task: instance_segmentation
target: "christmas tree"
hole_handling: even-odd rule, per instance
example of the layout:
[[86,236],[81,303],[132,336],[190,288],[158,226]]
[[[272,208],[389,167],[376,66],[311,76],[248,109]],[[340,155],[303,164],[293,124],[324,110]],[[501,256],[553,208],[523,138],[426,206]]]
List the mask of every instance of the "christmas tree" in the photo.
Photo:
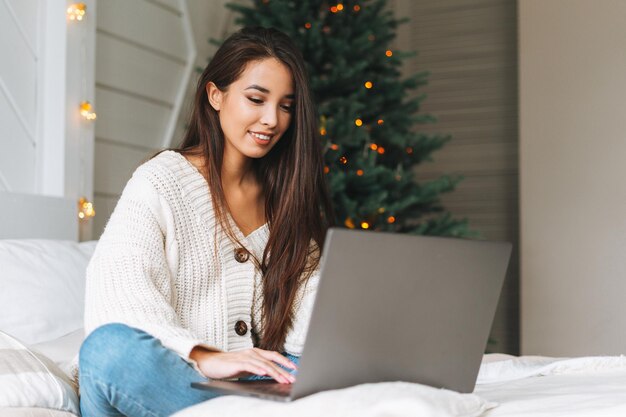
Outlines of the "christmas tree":
[[246,26],[274,27],[290,35],[302,51],[306,61],[312,90],[320,117],[319,129],[325,152],[325,170],[334,203],[337,224],[345,227],[428,235],[451,236],[470,236],[467,221],[454,219],[441,205],[440,194],[452,191],[461,178],[444,175],[436,179],[419,183],[414,179],[414,166],[430,159],[432,153],[442,147],[451,137],[443,135],[429,135],[419,132],[419,125],[436,121],[432,116],[418,112],[425,96],[410,93],[427,83],[427,72],[421,73],[402,79],[401,68],[403,61],[416,53],[395,50],[391,47],[398,25],[406,21],[393,18],[393,13],[386,8],[386,0],[368,0],[331,3],[321,0],[256,0],[247,5],[230,3],[226,6],[237,12],[237,23]]

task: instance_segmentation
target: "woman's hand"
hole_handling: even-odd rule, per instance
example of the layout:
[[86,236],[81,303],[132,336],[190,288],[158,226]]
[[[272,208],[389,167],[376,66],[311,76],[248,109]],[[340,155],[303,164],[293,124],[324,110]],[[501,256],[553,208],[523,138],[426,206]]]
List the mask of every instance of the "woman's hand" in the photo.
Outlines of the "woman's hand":
[[280,383],[291,383],[296,380],[290,373],[276,364],[278,364],[295,370],[297,365],[277,352],[264,350],[256,348],[233,352],[218,352],[210,351],[200,346],[195,346],[190,353],[190,358],[196,361],[203,374],[209,378],[214,379],[234,378],[252,375],[268,376]]

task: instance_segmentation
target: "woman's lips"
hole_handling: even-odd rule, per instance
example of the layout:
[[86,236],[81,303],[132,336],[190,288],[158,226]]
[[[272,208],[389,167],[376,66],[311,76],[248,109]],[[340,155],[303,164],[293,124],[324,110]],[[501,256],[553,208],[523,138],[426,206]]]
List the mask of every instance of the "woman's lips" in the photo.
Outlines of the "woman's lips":
[[253,133],[249,131],[248,132],[248,133],[251,137],[257,144],[265,146],[269,144],[271,141],[271,137],[272,137],[271,135],[269,139],[262,139],[258,137]]

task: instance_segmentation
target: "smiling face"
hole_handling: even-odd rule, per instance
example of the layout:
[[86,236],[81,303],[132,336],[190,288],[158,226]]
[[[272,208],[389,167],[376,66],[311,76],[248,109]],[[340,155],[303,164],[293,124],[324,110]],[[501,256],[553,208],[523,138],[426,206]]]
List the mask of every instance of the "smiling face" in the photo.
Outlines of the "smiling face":
[[225,155],[239,155],[249,158],[260,158],[266,155],[278,141],[290,125],[294,101],[294,84],[292,75],[288,67],[276,59],[268,58],[260,61],[252,61],[247,64],[244,71],[236,81],[229,85],[227,91],[221,91],[212,83],[207,83],[207,93],[211,106],[218,112],[220,123],[225,139]]

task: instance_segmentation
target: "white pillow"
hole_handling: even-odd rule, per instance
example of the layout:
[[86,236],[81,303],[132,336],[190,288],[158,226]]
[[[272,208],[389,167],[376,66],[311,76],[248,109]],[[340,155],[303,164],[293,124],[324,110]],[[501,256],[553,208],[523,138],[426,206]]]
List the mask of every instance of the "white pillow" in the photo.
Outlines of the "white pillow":
[[28,349],[21,342],[5,333],[0,331],[0,408],[11,407],[35,407],[66,411],[80,416],[78,395],[74,384],[71,379],[60,370],[52,361],[41,354]]
[[0,330],[11,334],[30,345],[55,339],[82,328],[83,323],[85,280],[85,271],[89,260],[95,248],[96,241],[80,243],[70,241],[35,239],[20,239],[16,240],[0,240]]

